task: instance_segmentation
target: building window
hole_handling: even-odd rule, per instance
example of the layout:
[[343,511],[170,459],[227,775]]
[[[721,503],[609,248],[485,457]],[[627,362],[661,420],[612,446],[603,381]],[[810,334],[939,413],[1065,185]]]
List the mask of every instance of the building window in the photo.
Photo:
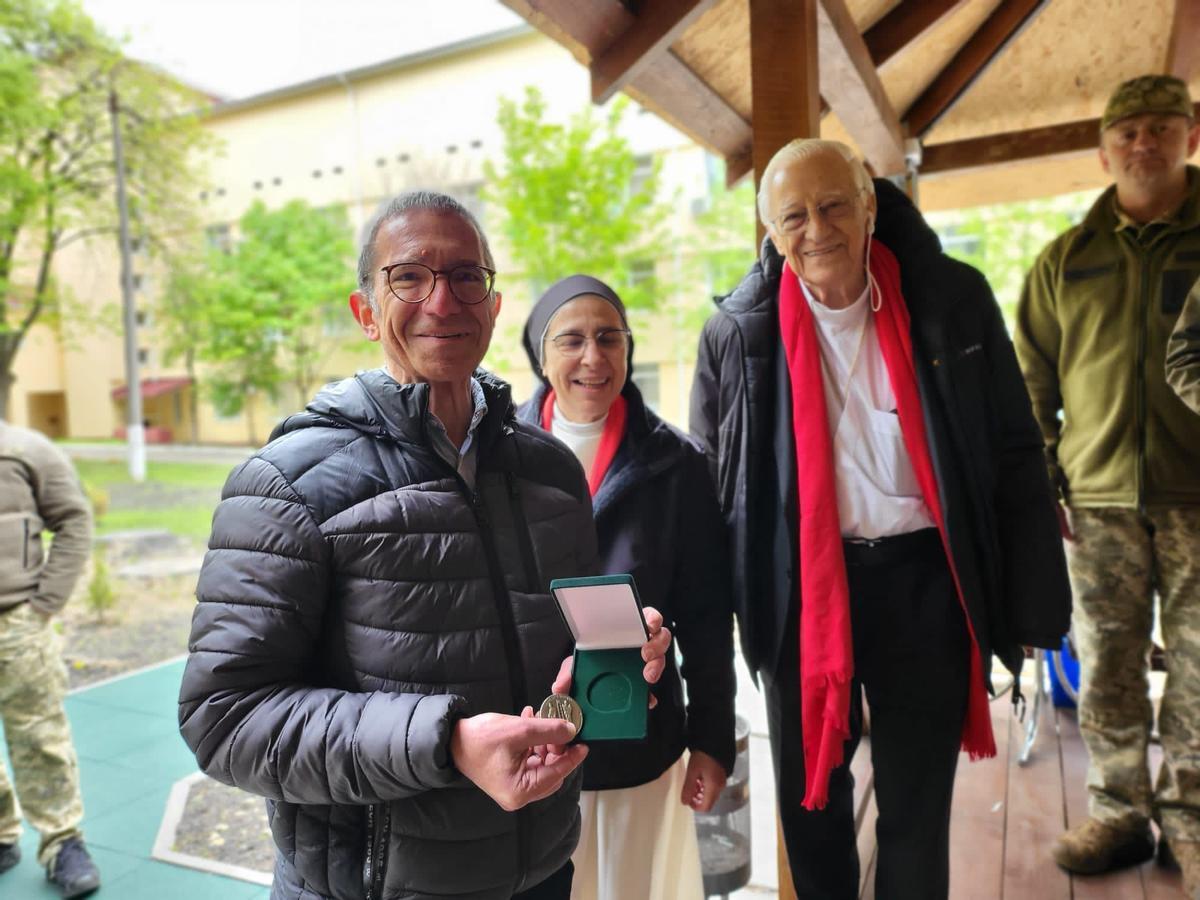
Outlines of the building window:
[[148,365],[150,361],[150,351],[146,348],[138,348],[137,352],[138,362],[141,365]]
[[230,226],[227,224],[214,224],[205,228],[206,241],[209,247],[224,253],[229,253],[231,250],[231,239]]
[[660,393],[660,368],[658,363],[650,363],[635,367],[633,374],[633,381],[641,393],[645,404],[656,413],[659,413]]
[[256,190],[262,190],[264,186],[263,182],[260,180],[255,180],[253,183],[253,188]]
[[339,175],[343,173],[343,167],[339,165],[332,168],[332,174]]
[[133,273],[131,277],[131,283],[134,291],[140,291],[143,287],[143,277],[141,273]]
[[272,186],[279,186],[282,184],[282,180],[279,176],[272,178]]
[[635,194],[640,193],[653,172],[653,157],[649,155],[644,155],[636,157],[635,164],[635,168],[631,176],[630,183],[630,193]]
[[145,310],[139,309],[135,311],[135,319],[137,327],[146,327],[148,323],[149,319],[148,313]]
[[315,179],[320,179],[323,175],[322,169],[314,169],[312,172],[312,177]]
[[630,273],[630,281],[631,285],[636,286],[652,280],[655,274],[655,261],[647,259],[632,260],[629,265]]

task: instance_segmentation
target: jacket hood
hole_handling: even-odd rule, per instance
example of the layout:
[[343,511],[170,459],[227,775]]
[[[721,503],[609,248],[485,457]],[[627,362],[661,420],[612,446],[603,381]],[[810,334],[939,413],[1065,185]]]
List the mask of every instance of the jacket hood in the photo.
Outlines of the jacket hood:
[[[361,372],[350,378],[328,384],[320,390],[303,412],[290,416],[278,425],[271,436],[271,440],[310,427],[331,427],[350,428],[370,435],[389,438],[401,443],[417,443],[423,440],[429,397],[429,385],[425,383],[399,383],[380,368]],[[484,390],[488,410],[480,429],[481,433],[491,433],[513,417],[510,385],[483,369],[477,369],[473,374]]]

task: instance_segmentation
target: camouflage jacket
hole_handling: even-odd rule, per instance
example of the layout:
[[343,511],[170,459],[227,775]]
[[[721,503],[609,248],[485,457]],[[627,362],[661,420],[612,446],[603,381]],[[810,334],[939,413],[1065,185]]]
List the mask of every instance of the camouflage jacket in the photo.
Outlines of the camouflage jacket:
[[1166,364],[1166,375],[1168,382],[1183,402],[1200,415],[1200,281],[1198,281],[1186,299],[1182,313],[1169,340]]
[[[0,612],[28,601],[41,612],[52,615],[64,606],[90,552],[92,526],[90,508],[70,462],[50,441],[37,432],[0,421]],[[42,530],[55,532],[48,557],[43,555]]]
[[1028,276],[1018,309],[1015,346],[1046,445],[1052,477],[1064,499],[1074,505],[1131,507],[1200,504],[1200,466],[1195,465],[1200,443],[1200,421],[1168,386],[1163,370],[1168,340],[1189,290],[1200,275],[1200,169],[1188,167],[1188,197],[1174,218],[1140,227],[1118,215],[1111,187],[1100,196],[1082,222],[1047,245]]

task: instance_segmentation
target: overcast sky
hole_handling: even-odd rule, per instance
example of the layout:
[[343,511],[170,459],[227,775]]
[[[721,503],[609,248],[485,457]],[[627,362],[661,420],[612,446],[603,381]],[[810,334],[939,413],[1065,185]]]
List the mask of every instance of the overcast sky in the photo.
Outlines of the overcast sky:
[[128,37],[127,54],[156,64],[193,85],[232,100],[324,75],[355,68],[520,24],[524,21],[495,0],[81,0],[83,8],[104,30],[117,37]]

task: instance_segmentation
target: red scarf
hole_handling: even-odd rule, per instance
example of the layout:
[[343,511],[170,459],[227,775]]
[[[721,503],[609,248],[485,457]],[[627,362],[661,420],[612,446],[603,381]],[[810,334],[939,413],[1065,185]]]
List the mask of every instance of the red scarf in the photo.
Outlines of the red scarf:
[[[587,479],[591,497],[595,496],[615,456],[624,434],[627,414],[627,405],[624,396],[618,395],[609,409],[595,457]],[[552,427],[555,393],[550,389],[544,400],[541,412],[541,425],[546,432],[552,432]]]
[[[811,811],[827,804],[830,772],[843,762],[843,744],[849,737],[850,684],[854,673],[848,587],[836,495],[832,445],[825,400],[820,354],[813,318],[798,280],[785,262],[779,293],[780,327],[792,390],[792,416],[796,453],[799,503],[800,615],[800,678],[802,731],[806,783],[803,806]],[[913,361],[908,312],[901,291],[899,266],[893,254],[876,239],[871,250],[870,268],[883,299],[874,319],[880,349],[895,397],[900,426],[922,496],[937,525],[971,638],[968,702],[961,744],[973,760],[996,755],[980,653],[951,554],[928,444]]]

